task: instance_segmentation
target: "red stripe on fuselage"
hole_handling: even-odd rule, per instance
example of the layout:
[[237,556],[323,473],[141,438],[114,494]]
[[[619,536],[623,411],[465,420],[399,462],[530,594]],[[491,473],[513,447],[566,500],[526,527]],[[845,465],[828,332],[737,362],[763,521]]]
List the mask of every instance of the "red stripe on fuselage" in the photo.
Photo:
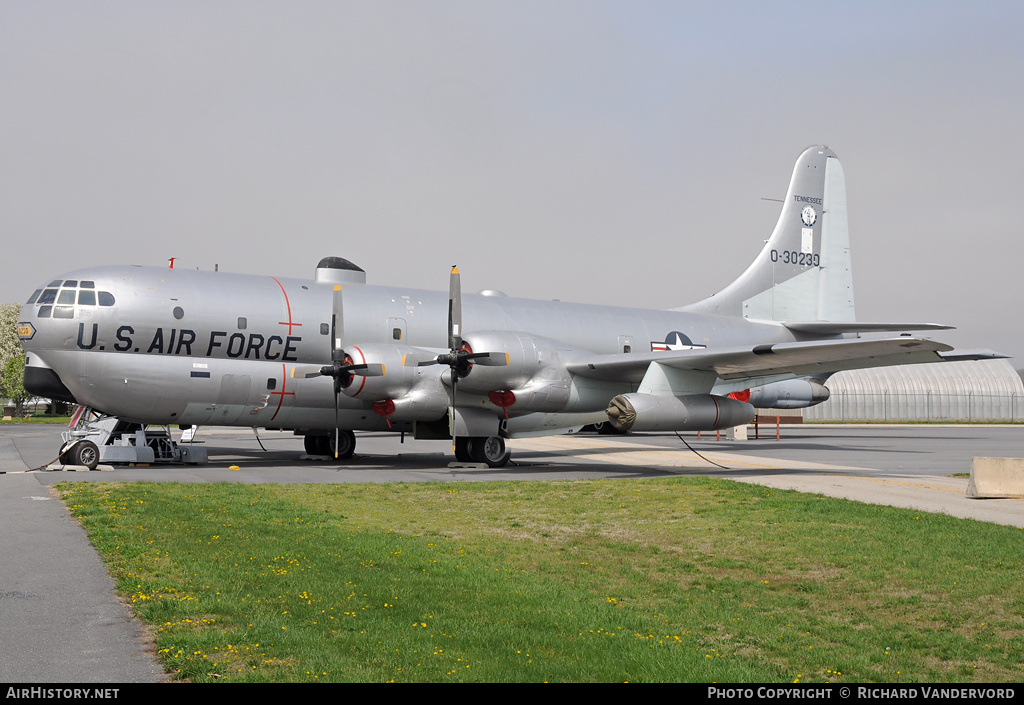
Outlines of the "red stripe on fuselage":
[[[354,397],[359,395],[362,391],[365,385],[367,378],[366,376],[362,376],[362,381],[359,388],[352,396]],[[364,353],[356,345],[351,347],[358,352],[361,358],[361,364],[366,362]]]
[[274,277],[271,277],[279,286],[285,299],[288,317],[288,322],[279,322],[279,324],[288,326],[289,328],[288,335],[292,335],[292,327],[301,327],[302,323],[294,323],[292,320],[292,315],[290,305],[290,301],[286,291],[281,282]]
[[271,396],[275,395],[279,395],[279,402],[275,411],[271,418],[271,422],[275,419],[281,408],[283,401],[285,395],[294,395],[294,392],[286,392],[287,376],[285,366],[282,362],[282,388],[280,392],[276,391],[271,392]]

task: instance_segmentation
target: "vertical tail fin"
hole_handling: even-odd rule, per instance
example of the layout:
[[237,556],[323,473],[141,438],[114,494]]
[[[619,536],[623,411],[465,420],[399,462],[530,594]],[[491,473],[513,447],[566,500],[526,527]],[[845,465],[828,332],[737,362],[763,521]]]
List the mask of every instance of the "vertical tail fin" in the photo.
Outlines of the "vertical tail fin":
[[755,260],[740,277],[715,295],[679,310],[775,321],[824,321],[847,322],[855,320],[844,173],[838,158],[826,146],[812,146],[803,152],[797,160],[781,214],[771,237]]

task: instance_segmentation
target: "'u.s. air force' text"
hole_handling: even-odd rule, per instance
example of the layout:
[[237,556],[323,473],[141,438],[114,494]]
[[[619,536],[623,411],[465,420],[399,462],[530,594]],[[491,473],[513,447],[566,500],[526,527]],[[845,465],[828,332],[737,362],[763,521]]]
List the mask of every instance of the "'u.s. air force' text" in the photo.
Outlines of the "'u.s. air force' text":
[[[200,341],[195,331],[189,329],[157,328],[152,334],[137,338],[134,326],[122,325],[115,331],[115,341],[112,346],[114,351],[205,357],[222,357],[290,362],[298,361],[296,345],[302,340],[301,336],[267,336],[257,333],[229,333],[225,331],[212,331]],[[84,323],[80,323],[77,342],[78,349],[89,350],[97,348],[98,334],[98,324],[93,323],[89,330]],[[104,350],[107,346],[100,344],[97,349]]]

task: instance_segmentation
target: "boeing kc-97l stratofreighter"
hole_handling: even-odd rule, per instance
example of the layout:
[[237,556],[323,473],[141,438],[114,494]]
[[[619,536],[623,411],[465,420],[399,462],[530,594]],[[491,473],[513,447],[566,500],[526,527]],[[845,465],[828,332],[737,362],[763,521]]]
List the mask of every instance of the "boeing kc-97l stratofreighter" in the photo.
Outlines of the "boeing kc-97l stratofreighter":
[[[509,460],[504,439],[560,433],[598,422],[633,431],[711,430],[748,423],[756,413],[748,400],[753,386],[765,400],[794,397],[779,406],[809,405],[828,397],[822,380],[844,369],[997,356],[986,352],[953,353],[951,346],[898,332],[949,328],[935,324],[863,323],[855,320],[844,172],[834,152],[816,145],[799,155],[776,229],[748,270],[714,296],[673,310],[648,310],[511,298],[495,291],[462,297],[458,269],[451,269],[449,293],[367,285],[361,269],[343,258],[322,259],[313,281],[169,268],[113,266],[84,269],[61,275],[33,293],[21,313],[18,332],[28,355],[24,386],[34,394],[84,405],[61,451],[68,461],[90,466],[138,443],[138,425],[221,425],[293,430],[304,437],[307,453],[350,457],[355,447],[354,430],[411,432],[418,438],[451,438],[457,459],[499,466]],[[102,452],[89,433],[107,422]],[[890,333],[890,337],[860,338],[864,332]]]

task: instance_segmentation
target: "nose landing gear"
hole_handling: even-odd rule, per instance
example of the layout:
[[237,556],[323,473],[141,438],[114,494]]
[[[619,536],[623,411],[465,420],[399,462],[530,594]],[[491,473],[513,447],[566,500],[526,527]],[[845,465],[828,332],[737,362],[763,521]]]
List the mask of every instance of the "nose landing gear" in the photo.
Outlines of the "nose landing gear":
[[98,447],[94,442],[87,440],[80,440],[61,450],[62,451],[59,457],[60,462],[67,465],[74,465],[87,467],[89,470],[93,470],[99,465],[100,455]]

